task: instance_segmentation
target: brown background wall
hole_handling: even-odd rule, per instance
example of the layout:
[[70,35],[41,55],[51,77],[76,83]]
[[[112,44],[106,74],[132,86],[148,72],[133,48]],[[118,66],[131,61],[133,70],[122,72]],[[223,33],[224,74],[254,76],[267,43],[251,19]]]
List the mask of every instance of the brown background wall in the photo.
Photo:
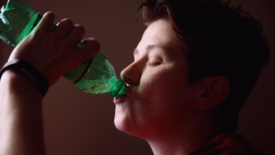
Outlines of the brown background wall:
[[[47,151],[49,155],[87,155],[91,154],[98,155],[148,155],[152,154],[151,150],[146,142],[140,139],[127,135],[116,130],[113,123],[114,109],[114,105],[111,98],[107,94],[99,95],[87,94],[80,91],[75,86],[62,77],[55,85],[51,87],[44,100],[44,121],[45,135]],[[135,15],[138,6],[141,0],[106,0],[102,1],[90,0],[24,0],[22,1],[30,5],[42,14],[49,10],[56,13],[56,23],[63,18],[70,18],[76,23],[83,25],[86,29],[86,37],[95,37],[101,42],[102,48],[101,52],[107,56],[114,66],[118,75],[123,68],[133,61],[132,52],[137,44],[145,28],[140,24],[136,24]],[[264,33],[270,44],[272,55],[271,62],[264,70],[249,99],[245,108],[241,111],[239,133],[243,134],[260,149],[270,154],[274,154],[275,138],[275,117],[274,113],[275,109],[275,65],[274,61],[275,39],[275,0],[233,0],[234,4],[240,4],[264,25]],[[13,48],[0,42],[0,64],[6,62],[10,53]],[[0,0],[2,5],[6,4],[6,1]]]

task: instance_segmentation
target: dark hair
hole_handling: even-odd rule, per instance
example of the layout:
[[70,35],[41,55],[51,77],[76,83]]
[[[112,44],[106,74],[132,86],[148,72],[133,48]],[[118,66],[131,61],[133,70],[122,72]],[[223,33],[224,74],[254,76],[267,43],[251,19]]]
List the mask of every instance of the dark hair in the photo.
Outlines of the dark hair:
[[270,55],[268,45],[262,34],[263,29],[261,24],[248,13],[242,10],[240,6],[229,7],[230,1],[223,2],[219,0],[146,0],[139,6],[139,14],[141,14],[145,24],[151,23],[159,19],[164,18],[168,19],[174,31],[175,38],[182,49],[186,54],[190,65],[189,72],[189,81],[193,82],[202,77],[209,77],[219,75],[225,76],[228,80],[230,84],[230,92],[226,99],[218,106],[218,114],[214,117],[220,132],[236,132],[238,124],[238,113],[244,105],[264,66],[268,63]]

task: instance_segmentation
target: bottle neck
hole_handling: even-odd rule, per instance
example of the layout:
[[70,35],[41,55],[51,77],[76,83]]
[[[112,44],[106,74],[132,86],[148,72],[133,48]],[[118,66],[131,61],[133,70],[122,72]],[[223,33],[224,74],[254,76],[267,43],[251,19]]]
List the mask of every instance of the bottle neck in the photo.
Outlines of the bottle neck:
[[118,98],[125,93],[125,92],[127,88],[126,84],[120,79],[116,79],[116,81],[113,87],[112,88],[109,92],[109,96]]

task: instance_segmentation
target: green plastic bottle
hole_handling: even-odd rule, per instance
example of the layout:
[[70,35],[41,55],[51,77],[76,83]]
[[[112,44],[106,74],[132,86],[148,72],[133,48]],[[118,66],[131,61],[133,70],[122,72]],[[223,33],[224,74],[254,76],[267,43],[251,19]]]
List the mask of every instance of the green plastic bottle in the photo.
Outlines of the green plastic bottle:
[[[108,93],[112,97],[116,97],[118,98],[125,93],[127,87],[121,79],[117,79],[114,69],[112,65],[109,61],[103,54],[99,53],[94,57],[82,63],[77,67],[62,75],[76,85],[75,86],[84,91],[84,92],[96,94]],[[42,16],[31,7],[28,5],[18,0],[8,0],[7,5],[1,8],[0,19],[0,39],[4,41],[7,44],[13,46],[17,46],[33,29],[39,22],[41,20]],[[85,45],[81,42],[77,44],[78,49],[79,48]],[[52,24],[52,29],[54,29],[56,25]]]

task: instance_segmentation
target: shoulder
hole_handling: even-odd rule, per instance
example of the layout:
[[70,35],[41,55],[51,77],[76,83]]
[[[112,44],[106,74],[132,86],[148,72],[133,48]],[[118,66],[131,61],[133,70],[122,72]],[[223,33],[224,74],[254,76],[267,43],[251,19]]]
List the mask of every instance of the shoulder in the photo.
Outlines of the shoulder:
[[218,135],[205,144],[203,145],[198,149],[192,153],[190,154],[193,155],[264,155],[264,153],[263,153],[250,143],[243,135],[231,133],[223,133]]

